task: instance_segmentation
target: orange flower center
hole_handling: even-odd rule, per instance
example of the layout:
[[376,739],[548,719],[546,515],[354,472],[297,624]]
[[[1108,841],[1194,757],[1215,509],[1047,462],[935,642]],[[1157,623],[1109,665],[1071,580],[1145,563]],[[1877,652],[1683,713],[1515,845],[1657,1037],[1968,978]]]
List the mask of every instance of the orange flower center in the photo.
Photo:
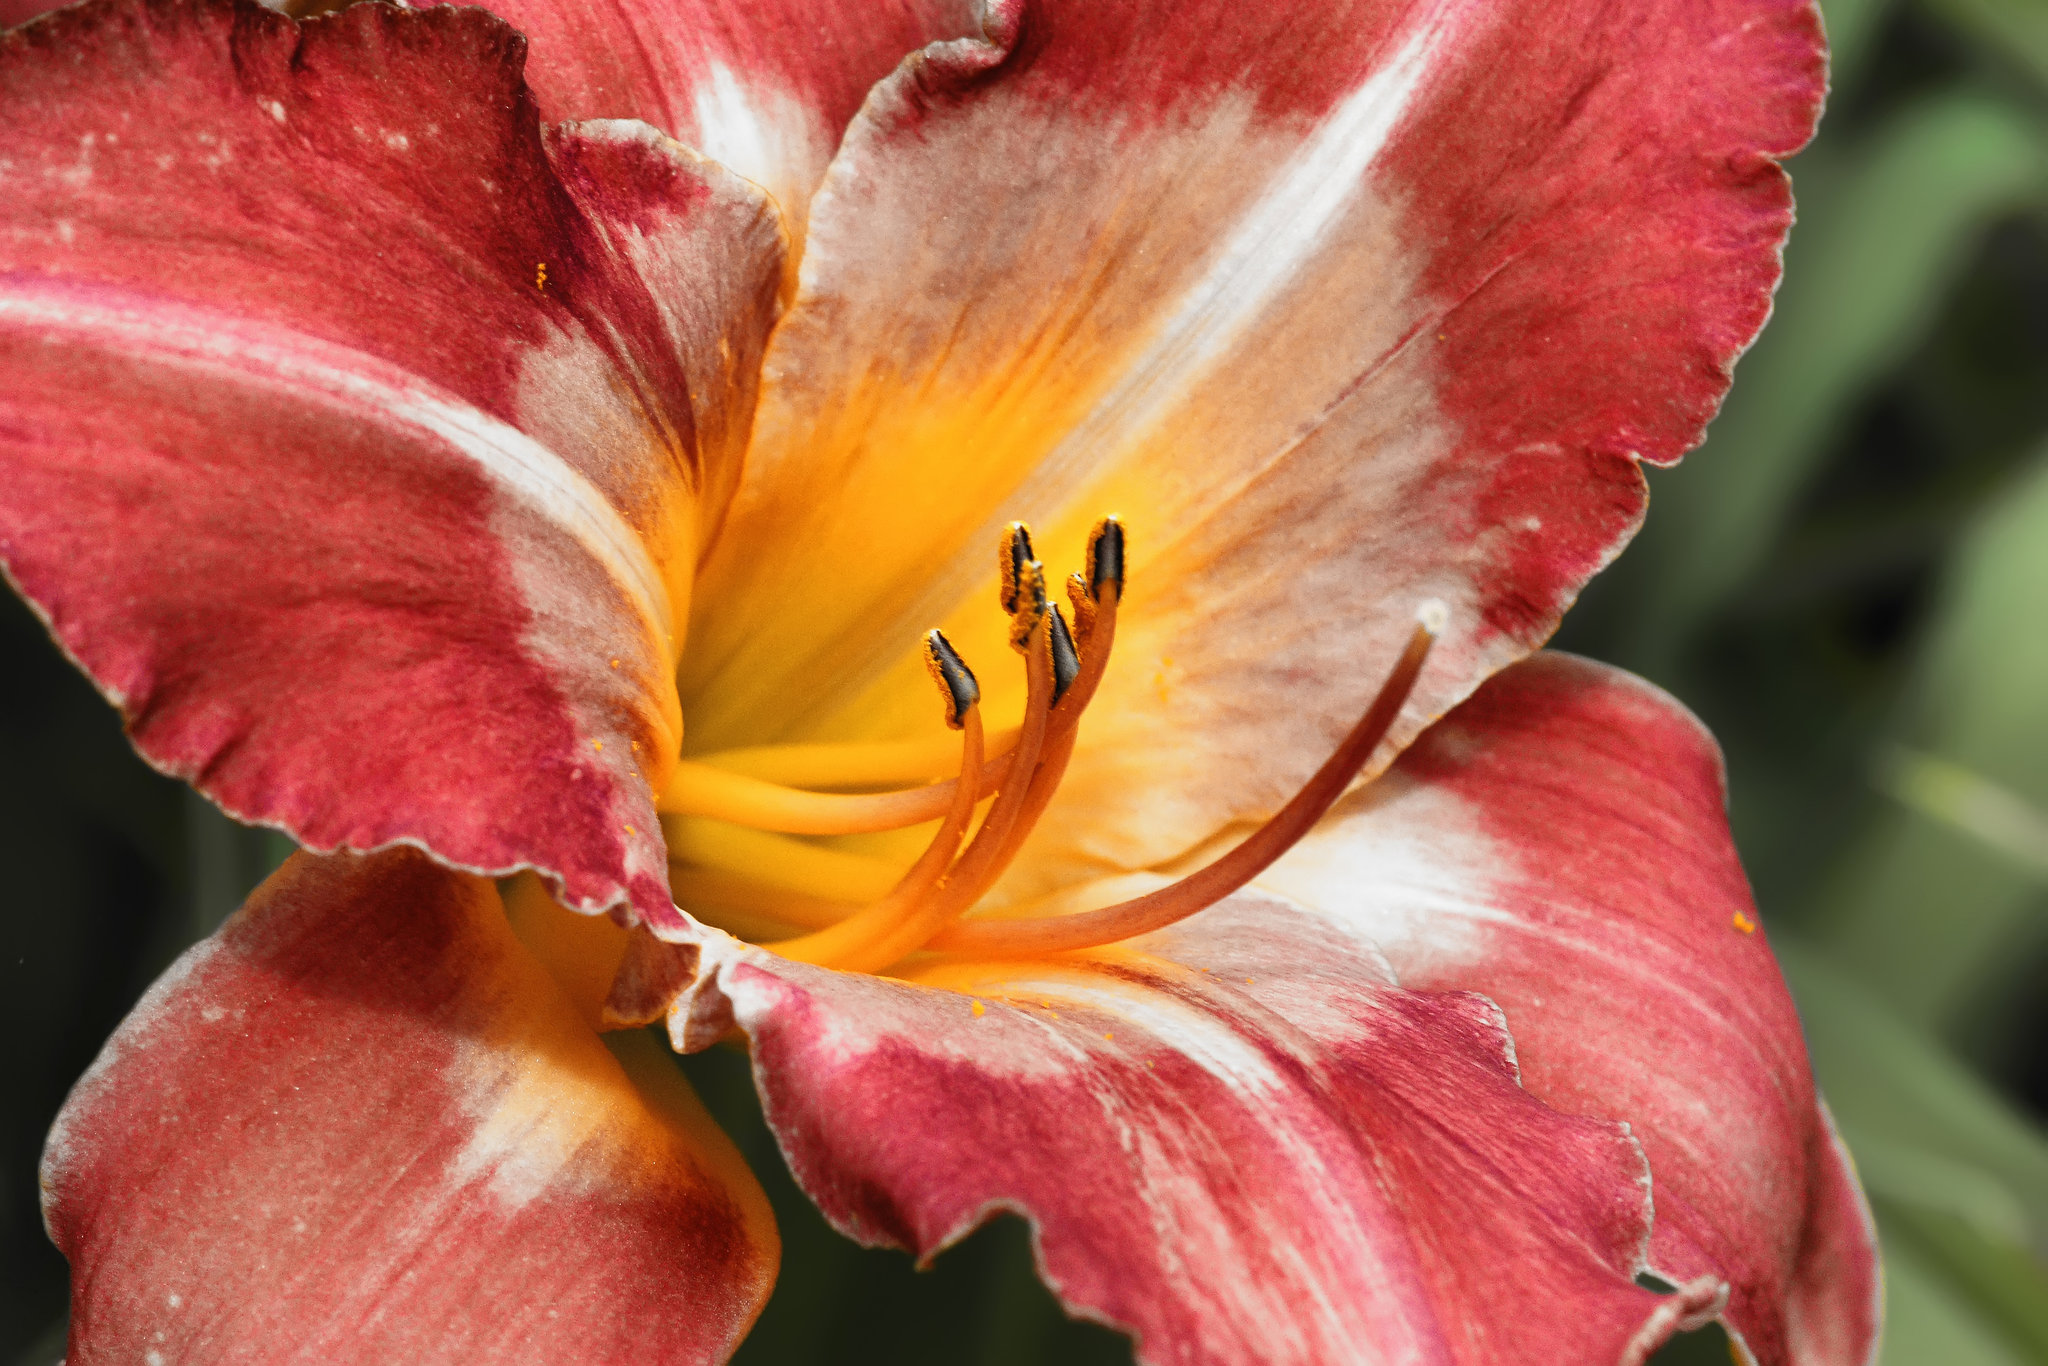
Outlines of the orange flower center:
[[[1057,790],[1072,754],[1080,717],[1094,698],[1110,661],[1124,577],[1124,528],[1111,517],[1098,524],[1088,544],[1086,570],[1068,579],[1073,626],[1047,595],[1045,574],[1023,523],[1010,526],[1000,547],[1001,601],[1027,676],[1023,715],[1017,727],[991,735],[984,728],[976,677],[939,631],[928,632],[924,654],[960,743],[955,754],[922,744],[775,746],[705,755],[681,763],[661,797],[674,892],[685,909],[788,957],[854,971],[879,972],[920,951],[1006,957],[1083,949],[1131,938],[1180,920],[1243,887],[1302,837],[1347,787],[1399,714],[1441,624],[1426,615],[1371,705],[1323,766],[1279,812],[1223,857],[1178,882],[1130,901],[1078,914],[967,917],[1008,867]],[[797,839],[902,829],[937,821],[925,850],[902,872],[858,853]],[[809,929],[794,937],[776,937],[777,924]],[[954,776],[936,782],[938,765],[949,760]]]

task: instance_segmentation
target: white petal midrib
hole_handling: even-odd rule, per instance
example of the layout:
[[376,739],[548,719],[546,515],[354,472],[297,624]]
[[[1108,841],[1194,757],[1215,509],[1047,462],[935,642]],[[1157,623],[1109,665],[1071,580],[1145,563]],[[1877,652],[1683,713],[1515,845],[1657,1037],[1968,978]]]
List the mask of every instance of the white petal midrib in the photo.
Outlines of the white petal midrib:
[[666,586],[640,538],[597,487],[561,455],[520,430],[385,360],[289,328],[220,313],[187,303],[119,295],[112,290],[18,281],[0,282],[0,327],[67,336],[100,348],[285,392],[297,399],[419,433],[470,460],[497,487],[559,528],[596,560],[633,603],[662,657],[673,667],[672,615]]

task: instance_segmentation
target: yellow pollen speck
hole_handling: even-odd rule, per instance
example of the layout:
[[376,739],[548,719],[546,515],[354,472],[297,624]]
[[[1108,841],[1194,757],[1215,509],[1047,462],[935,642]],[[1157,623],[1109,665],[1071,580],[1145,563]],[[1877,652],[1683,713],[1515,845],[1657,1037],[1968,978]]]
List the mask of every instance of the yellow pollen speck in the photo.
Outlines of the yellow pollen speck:
[[629,824],[623,827],[625,832],[629,837],[635,835],[636,831],[634,826]]
[[1249,977],[1245,979],[1245,983],[1248,985],[1254,984],[1254,979]]
[[536,289],[544,291],[547,280],[547,267],[545,262],[537,263],[536,280]]
[[980,999],[974,999],[971,1003],[971,1015],[975,1018],[981,1018],[985,1013],[985,1005]]
[[631,751],[637,753],[639,750],[639,746],[637,741],[631,743]]
[[603,742],[600,740],[593,740],[593,750],[600,752],[603,750]]
[[1105,1032],[1103,1036],[1106,1041],[1113,1041],[1114,1036],[1113,1033]]
[[1145,1065],[1148,1069],[1154,1069],[1154,1063],[1150,1060],[1146,1060]]
[[1745,935],[1753,933],[1756,928],[1756,923],[1743,912],[1739,910],[1734,913],[1732,923],[1734,928]]
[[616,658],[612,658],[609,662],[611,668],[615,670],[620,667],[620,660]]

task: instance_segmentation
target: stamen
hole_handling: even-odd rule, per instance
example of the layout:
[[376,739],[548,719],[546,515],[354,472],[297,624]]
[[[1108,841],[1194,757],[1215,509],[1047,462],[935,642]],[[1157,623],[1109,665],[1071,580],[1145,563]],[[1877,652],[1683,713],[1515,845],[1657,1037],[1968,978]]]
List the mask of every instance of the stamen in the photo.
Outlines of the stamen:
[[[851,789],[896,787],[939,780],[959,769],[960,744],[950,737],[933,737],[906,741],[784,744],[743,747],[699,754],[693,762],[788,787],[802,789]],[[989,765],[1007,766],[1006,757],[1015,744],[1020,728],[1011,726],[987,733],[984,790],[992,789],[995,783],[986,779]]]
[[[1114,643],[1122,580],[1120,569],[1114,577],[1103,577],[1090,597],[1092,619],[1088,649],[1067,699],[1058,703],[1037,770],[1032,778],[1016,823],[1000,848],[996,850],[978,887],[963,888],[950,915],[937,922],[942,926],[955,920],[987,891],[1020,850],[1063,779],[1077,738],[1079,720],[1101,685]],[[1120,566],[1124,538],[1112,517],[1099,525],[1091,539],[1091,582],[1096,582],[1094,547],[1104,539],[1105,528],[1114,530],[1115,551]]]
[[1077,572],[1068,576],[1066,586],[1070,607],[1074,616],[1074,634],[1077,641],[1084,646],[1093,630],[1095,614],[1095,598],[1084,575]]
[[1050,645],[1053,674],[1052,705],[1057,706],[1080,672],[1081,664],[1075,641],[1057,605],[1050,608]]
[[[1013,570],[1005,569],[1014,579],[1014,584],[1006,589],[1004,598],[1018,605],[1011,612],[1012,620],[1009,638],[1012,648],[1022,654],[1032,654],[1035,635],[1049,609],[1043,566],[1034,559]],[[1021,543],[1028,547],[1028,533],[1021,523],[1013,527],[1009,555],[1003,560],[1006,567],[1014,560],[1016,546]]]
[[975,707],[981,698],[978,682],[971,671],[939,630],[933,629],[926,635],[924,659],[928,671],[947,698],[946,723],[950,729],[962,730],[964,714]]
[[951,811],[929,845],[889,894],[836,924],[801,937],[770,942],[762,946],[793,960],[861,969],[851,965],[864,959],[872,946],[900,924],[937,887],[965,835],[979,791],[973,775],[980,767],[983,736],[978,706],[970,703],[961,719],[965,733],[962,769]]
[[[1018,820],[982,886],[974,892],[973,900],[978,900],[1016,856],[1064,778],[1077,738],[1079,721],[1102,681],[1114,642],[1120,584],[1108,584],[1101,599],[1093,604],[1094,616],[1088,650],[1067,701],[1060,702]],[[973,904],[971,900],[959,907],[961,914]]]
[[669,816],[661,819],[673,874],[677,864],[720,871],[778,890],[826,899],[839,899],[859,904],[886,894],[899,878],[900,868],[883,859],[755,829],[695,818]]
[[[966,736],[954,807],[925,853],[890,894],[839,925],[809,936],[764,945],[784,956],[854,971],[874,971],[899,959],[907,950],[897,947],[900,942],[922,943],[936,927],[935,908],[945,908],[950,898],[933,897],[964,834],[979,792],[973,777],[981,762],[982,735],[978,707],[970,706],[965,715]],[[1031,772],[1045,733],[1051,685],[1050,651],[1045,641],[1045,616],[1040,612],[1027,657],[1027,698],[1025,719],[1011,772]],[[998,843],[1013,821],[1027,783],[1013,783],[1002,790],[960,862],[961,869],[976,863],[978,853],[992,840]]]
[[1086,572],[1069,575],[1068,596],[1075,615],[1076,634],[1084,648],[1093,634],[1099,604],[1106,593],[1120,600],[1124,580],[1125,536],[1120,520],[1112,515],[1101,520],[1091,532],[1086,551]]
[[[945,699],[947,725],[963,732],[957,751],[933,744],[769,746],[728,752],[681,764],[661,802],[677,897],[701,901],[712,916],[771,933],[775,923],[807,926],[813,932],[762,944],[782,956],[853,971],[877,972],[920,950],[987,956],[1037,955],[1086,948],[1142,935],[1194,914],[1244,886],[1299,841],[1342,795],[1398,718],[1448,614],[1441,604],[1428,603],[1402,655],[1366,712],[1307,784],[1273,817],[1221,858],[1176,883],[1113,906],[1083,913],[963,920],[1017,856],[1066,774],[1083,714],[1100,688],[1114,644],[1126,566],[1125,532],[1113,516],[1099,523],[1089,538],[1086,569],[1067,583],[1075,628],[1047,599],[1045,569],[1033,556],[1029,529],[1017,522],[1006,530],[998,555],[1001,601],[1011,617],[1009,639],[1025,658],[1027,693],[1021,726],[999,735],[991,755],[974,674],[937,630],[925,637],[924,663]],[[939,824],[921,856],[898,876],[878,859],[769,834],[845,834],[895,829],[931,821]],[[906,790],[863,793],[823,792],[779,785],[772,777],[851,786],[929,778],[947,757],[956,760],[957,776]],[[974,809],[993,794],[977,830]]]
[[[1029,802],[1035,782],[1029,780],[1005,785],[963,855],[933,896],[907,909],[890,931],[832,966],[851,971],[879,971],[917,949],[977,901],[1002,868],[1013,845],[1010,838]],[[1012,768],[1013,774],[1035,774],[1048,727],[1052,674],[1046,614],[1041,613],[1026,656],[1027,695],[1025,719]]]
[[[1031,774],[1023,784],[1006,784],[971,843],[949,874],[920,895],[908,883],[830,933],[788,942],[794,956],[854,971],[877,971],[915,951],[977,903],[1012,860],[1048,804],[1068,765],[1080,717],[1100,686],[1114,641],[1121,578],[1102,579],[1099,601],[1090,600],[1094,618],[1087,654],[1062,667],[1055,632],[1062,623],[1056,612],[1043,609],[1043,572],[1033,561],[1019,569],[1019,615],[1033,618],[1032,646],[1027,652],[1027,713],[1010,771]],[[1068,666],[1066,695],[1055,704],[1051,693]],[[1013,547],[1021,537],[1014,531],[1008,544]]]
[[[905,828],[939,818],[954,804],[956,782],[897,792],[862,795],[824,794],[783,787],[699,763],[680,762],[657,806],[665,814],[706,817],[780,833],[817,835],[866,833]],[[947,700],[946,724],[959,730],[963,715],[979,703],[979,687],[971,671],[938,630],[932,630],[926,638],[925,658],[928,670]],[[1008,759],[986,766],[976,761],[976,786],[991,791],[1007,776]],[[1073,658],[1072,642],[1067,640],[1068,657]]]
[[1087,580],[1090,597],[1099,599],[1106,588],[1113,588],[1120,595],[1125,575],[1125,533],[1119,518],[1112,515],[1101,520],[1092,531],[1086,549]]
[[[887,966],[920,949],[977,903],[1012,861],[1045,809],[1064,775],[1073,747],[1080,717],[1100,686],[1113,645],[1121,578],[1105,582],[1100,601],[1095,603],[1095,620],[1089,647],[1067,697],[1053,714],[1041,747],[1039,763],[1023,790],[1008,826],[999,826],[995,809],[947,880],[938,900],[904,925],[901,931],[874,949],[870,971]],[[1035,670],[1040,660],[1035,653],[1028,659]],[[1005,800],[1013,790],[1005,788]]]
[[750,919],[764,918],[801,929],[820,929],[841,922],[860,909],[859,903],[774,887],[729,871],[691,866],[671,866],[669,877],[671,891],[676,902],[697,918],[712,923],[723,923],[722,911],[738,912]]
[[[791,834],[824,835],[864,833],[902,829],[939,818],[950,808],[956,789],[953,781],[899,791],[868,794],[820,793],[785,787],[687,759],[678,763],[656,806],[662,814],[710,818],[758,829]],[[991,765],[977,763],[977,787],[985,782],[990,789],[1001,782],[1008,769],[1007,756]]]
[[928,941],[931,948],[948,953],[999,956],[1033,955],[1094,947],[1155,931],[1208,907],[1244,886],[1293,846],[1335,803],[1390,729],[1412,689],[1442,624],[1442,608],[1434,602],[1425,610],[1399,661],[1367,710],[1329,759],[1283,809],[1222,858],[1184,879],[1146,895],[1099,910],[1045,919],[988,919],[956,923]]
[[1005,532],[1005,539],[999,559],[999,603],[1005,614],[1015,617],[1019,609],[1027,566],[1036,563],[1028,528],[1023,522],[1012,522]]

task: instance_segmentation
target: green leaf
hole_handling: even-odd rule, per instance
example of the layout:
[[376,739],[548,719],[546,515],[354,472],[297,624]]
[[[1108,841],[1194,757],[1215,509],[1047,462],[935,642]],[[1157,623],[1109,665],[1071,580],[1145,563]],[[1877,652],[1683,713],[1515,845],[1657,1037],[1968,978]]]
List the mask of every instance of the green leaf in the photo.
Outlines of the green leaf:
[[1923,0],[1924,9],[1977,43],[1996,59],[2012,63],[2042,85],[2048,85],[2048,3],[2043,0]]
[[2037,1359],[2024,1355],[1988,1322],[1966,1295],[1960,1294],[1949,1277],[1909,1239],[1898,1237],[1890,1227],[1881,1224],[1885,1253],[1885,1328],[1879,1366],[2026,1366]]
[[1752,574],[1779,535],[1790,508],[1820,464],[1843,417],[1880,377],[1904,361],[1936,315],[1951,281],[1990,221],[2040,192],[2044,184],[2043,143],[2036,122],[2000,101],[1952,91],[1923,99],[1892,117],[1859,145],[1843,149],[1824,139],[1797,166],[1802,218],[1788,248],[1786,277],[1774,320],[1738,372],[1738,381],[1703,450],[1678,469],[1653,475],[1655,505],[1632,557],[1633,621],[1624,660],[1654,677],[1670,677],[1671,662],[1712,612]]
[[[1879,806],[1822,891],[1813,923],[1844,964],[1865,978],[1908,1018],[1934,1029],[1955,1029],[2009,956],[2038,934],[2045,893],[2039,870],[2048,848],[2027,848],[2040,838],[2037,813],[2048,808],[2048,630],[2041,625],[2048,596],[2048,453],[2017,486],[1994,504],[1964,540],[1947,578],[1900,727],[1910,752],[1931,756],[1936,765],[1919,764],[1913,805]],[[1953,799],[1974,797],[1976,830],[1953,818],[1971,814]],[[1960,773],[1977,786],[1967,793],[1952,780]],[[2013,846],[2008,851],[1986,846],[2000,837]]]
[[2022,1360],[2048,1361],[2048,1273],[2025,1247],[1987,1234],[1967,1221],[1941,1212],[1910,1206],[1887,1210],[1883,1227],[1889,1249],[1897,1249],[1909,1244],[1943,1274],[1959,1299],[1967,1303],[1986,1326],[2024,1353]]
[[1886,1365],[2048,1361],[2048,1280],[2037,1251],[2048,1246],[2048,1138],[1947,1052],[1800,941],[1779,934],[1774,945],[1800,1005],[1815,1071],[1879,1216],[1887,1274]]
[[1853,86],[1862,74],[1884,20],[1892,10],[1892,0],[1823,0],[1822,8],[1829,48],[1831,91],[1837,94]]
[[1937,1043],[1899,1017],[1877,995],[1840,970],[1812,946],[1779,932],[1773,944],[1798,1001],[1817,1077],[1871,1191],[1898,1205],[1918,1207],[1966,1221],[1988,1236],[2048,1248],[2048,1137]]
[[1964,765],[1896,745],[1881,751],[1873,775],[1878,786],[1906,807],[1974,838],[1987,849],[1995,850],[2040,881],[2048,881],[2048,816],[2020,795]]

